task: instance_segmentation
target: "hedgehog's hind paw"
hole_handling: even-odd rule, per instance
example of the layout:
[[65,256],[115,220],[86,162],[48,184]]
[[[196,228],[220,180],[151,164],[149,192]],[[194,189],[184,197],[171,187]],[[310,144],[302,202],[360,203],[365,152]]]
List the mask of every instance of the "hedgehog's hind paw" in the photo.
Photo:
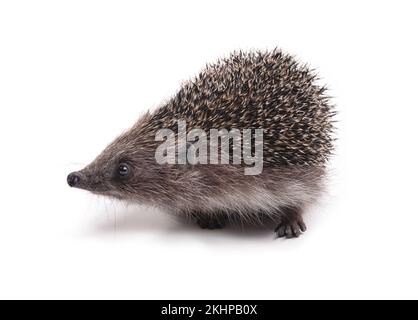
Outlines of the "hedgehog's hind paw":
[[278,238],[296,238],[300,236],[301,234],[307,230],[306,226],[301,216],[299,215],[292,220],[285,220],[281,221],[275,230],[275,234],[276,233]]

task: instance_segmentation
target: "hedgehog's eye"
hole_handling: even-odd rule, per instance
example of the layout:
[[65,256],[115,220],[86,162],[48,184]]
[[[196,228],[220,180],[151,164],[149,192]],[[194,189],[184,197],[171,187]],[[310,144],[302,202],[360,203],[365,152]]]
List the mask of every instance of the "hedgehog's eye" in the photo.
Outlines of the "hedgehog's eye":
[[120,163],[118,167],[117,172],[120,177],[126,177],[128,176],[130,172],[130,168],[128,164],[124,163]]

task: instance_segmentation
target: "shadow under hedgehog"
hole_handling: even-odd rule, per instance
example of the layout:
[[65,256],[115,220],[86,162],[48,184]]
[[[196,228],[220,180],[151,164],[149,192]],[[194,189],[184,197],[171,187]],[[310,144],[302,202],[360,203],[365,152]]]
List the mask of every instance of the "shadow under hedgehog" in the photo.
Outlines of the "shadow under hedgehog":
[[[302,218],[303,211],[317,200],[323,189],[327,162],[333,150],[334,108],[326,94],[326,88],[317,84],[318,78],[308,67],[299,63],[291,56],[277,49],[263,52],[234,52],[228,57],[208,66],[192,80],[186,82],[170,100],[156,110],[141,117],[134,126],[111,143],[94,161],[81,171],[70,174],[67,179],[70,186],[126,201],[151,205],[181,216],[195,219],[202,228],[222,228],[227,222],[238,222],[242,224],[264,224],[268,221],[278,224],[275,230],[278,237],[295,238],[307,229]],[[244,175],[244,164],[232,162],[216,164],[194,163],[158,163],[155,153],[162,142],[155,138],[160,129],[171,129],[175,137],[179,136],[178,120],[184,121],[188,128],[198,128],[208,133],[214,128],[227,130],[262,129],[262,171],[255,175]],[[230,146],[226,152],[231,153],[236,146]],[[188,148],[195,143],[188,141]]]

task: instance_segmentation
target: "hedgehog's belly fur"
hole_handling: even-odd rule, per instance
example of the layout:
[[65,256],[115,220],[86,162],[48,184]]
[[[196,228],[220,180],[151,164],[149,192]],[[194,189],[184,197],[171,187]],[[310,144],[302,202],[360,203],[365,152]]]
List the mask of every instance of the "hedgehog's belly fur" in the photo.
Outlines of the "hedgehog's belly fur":
[[221,196],[218,196],[214,198],[206,198],[202,199],[202,207],[208,211],[218,211],[234,213],[238,214],[243,213],[247,214],[252,212],[256,214],[260,212],[274,214],[278,209],[287,207],[296,206],[312,202],[313,196],[317,191],[298,182],[293,183],[289,182],[285,188],[278,190],[271,190],[261,187],[254,187],[250,189],[237,189],[236,192],[227,193]]
[[[200,185],[189,192],[183,192],[181,196],[177,197],[175,202],[165,208],[179,215],[192,215],[196,213],[200,215],[213,215],[220,214],[228,216],[232,220],[252,223],[259,221],[260,215],[269,216],[273,219],[279,218],[287,208],[296,208],[302,210],[317,200],[322,190],[322,182],[324,174],[323,168],[290,166],[282,168],[266,168],[260,176],[247,177],[231,172],[229,176],[228,187],[220,188],[220,191],[207,188],[200,180]],[[211,177],[205,177],[207,182],[212,183]],[[216,171],[211,173],[216,175]]]

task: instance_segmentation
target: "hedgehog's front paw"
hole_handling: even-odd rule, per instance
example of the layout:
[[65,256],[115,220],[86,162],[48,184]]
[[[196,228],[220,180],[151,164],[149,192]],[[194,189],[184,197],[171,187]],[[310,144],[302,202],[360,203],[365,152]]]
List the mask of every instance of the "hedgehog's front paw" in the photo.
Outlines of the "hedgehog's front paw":
[[306,226],[302,218],[298,217],[298,218],[292,221],[284,221],[280,222],[280,223],[275,230],[276,233],[278,238],[296,238],[300,236],[301,234],[307,230]]
[[201,218],[197,218],[197,224],[203,229],[207,229],[212,230],[217,229],[221,229],[225,227],[225,221],[221,219],[209,218],[205,219]]

